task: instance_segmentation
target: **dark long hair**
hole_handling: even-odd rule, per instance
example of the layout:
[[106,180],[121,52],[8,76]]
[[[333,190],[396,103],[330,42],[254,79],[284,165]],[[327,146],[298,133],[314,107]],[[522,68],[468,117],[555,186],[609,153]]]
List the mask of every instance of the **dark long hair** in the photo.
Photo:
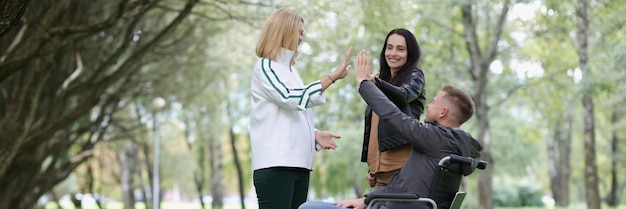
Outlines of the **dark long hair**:
[[[394,85],[399,86],[407,80],[414,69],[416,69],[421,55],[421,51],[419,45],[416,40],[415,36],[409,31],[403,28],[396,28],[389,32],[386,38],[380,54],[380,78]],[[407,47],[407,61],[401,68],[392,79],[391,70],[385,58],[386,47],[388,39],[393,34],[397,34],[402,36],[405,38]]]

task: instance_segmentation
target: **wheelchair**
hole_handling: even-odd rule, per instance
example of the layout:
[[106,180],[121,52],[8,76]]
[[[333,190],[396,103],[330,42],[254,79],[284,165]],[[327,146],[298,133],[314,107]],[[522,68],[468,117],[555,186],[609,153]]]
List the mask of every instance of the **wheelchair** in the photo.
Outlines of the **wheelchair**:
[[423,202],[431,206],[432,209],[459,209],[467,193],[458,191],[463,177],[471,174],[476,169],[484,170],[487,165],[487,161],[452,154],[441,159],[438,164],[439,168],[438,174],[433,181],[433,190],[428,197],[420,197],[416,194],[412,193],[381,193],[369,195],[367,196],[365,201],[368,205],[367,208],[372,208],[375,202],[380,201],[412,201]]

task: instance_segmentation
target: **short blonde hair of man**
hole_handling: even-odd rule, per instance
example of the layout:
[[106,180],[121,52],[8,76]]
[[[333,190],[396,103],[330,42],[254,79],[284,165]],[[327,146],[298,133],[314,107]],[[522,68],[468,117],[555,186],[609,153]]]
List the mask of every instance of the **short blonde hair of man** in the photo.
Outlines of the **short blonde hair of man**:
[[[259,37],[256,48],[256,53],[258,57],[265,58],[276,61],[277,55],[282,47],[296,52],[297,48],[301,24],[305,24],[303,18],[294,11],[289,9],[279,9],[272,13],[265,22]],[[291,64],[295,64],[295,58],[293,59]]]

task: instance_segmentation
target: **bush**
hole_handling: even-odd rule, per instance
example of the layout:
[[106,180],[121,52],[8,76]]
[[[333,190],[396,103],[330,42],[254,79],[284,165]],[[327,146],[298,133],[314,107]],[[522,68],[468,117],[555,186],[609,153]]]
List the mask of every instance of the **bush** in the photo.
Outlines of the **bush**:
[[498,186],[494,186],[494,206],[503,207],[522,207],[539,206],[543,206],[543,203],[541,199],[542,193],[537,186],[530,184],[515,185],[507,184],[493,184]]

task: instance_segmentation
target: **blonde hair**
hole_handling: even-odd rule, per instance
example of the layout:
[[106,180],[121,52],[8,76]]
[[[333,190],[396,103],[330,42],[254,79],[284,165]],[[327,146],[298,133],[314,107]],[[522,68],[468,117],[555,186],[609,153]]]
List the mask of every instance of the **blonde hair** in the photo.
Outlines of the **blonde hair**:
[[[258,57],[276,60],[279,51],[281,47],[291,50],[295,52],[297,49],[300,27],[304,22],[303,18],[292,10],[288,9],[279,9],[272,13],[265,22],[259,37],[256,48],[256,54]],[[295,64],[295,57],[292,63]]]

